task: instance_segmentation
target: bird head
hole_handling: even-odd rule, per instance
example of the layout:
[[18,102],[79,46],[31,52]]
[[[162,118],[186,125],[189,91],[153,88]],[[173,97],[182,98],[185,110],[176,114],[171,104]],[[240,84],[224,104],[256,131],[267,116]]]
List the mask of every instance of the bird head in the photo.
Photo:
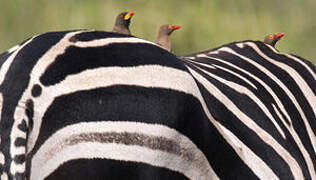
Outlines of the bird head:
[[127,28],[129,27],[131,18],[133,17],[134,13],[135,12],[124,12],[120,13],[117,17],[116,22],[116,24],[121,25],[122,25]]
[[181,28],[181,26],[177,25],[162,25],[160,29],[165,33],[168,35],[170,35],[172,32]]
[[268,44],[272,46],[276,46],[275,45],[284,35],[284,33],[279,33],[277,34],[270,34],[265,37],[264,42],[264,43]]

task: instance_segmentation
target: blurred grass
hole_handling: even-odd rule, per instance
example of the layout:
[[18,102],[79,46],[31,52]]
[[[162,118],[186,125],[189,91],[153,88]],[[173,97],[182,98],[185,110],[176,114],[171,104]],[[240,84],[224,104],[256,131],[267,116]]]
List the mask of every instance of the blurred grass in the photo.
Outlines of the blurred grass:
[[14,45],[33,35],[49,31],[54,31],[76,29],[82,29],[111,30],[117,14],[124,11],[133,11],[136,13],[132,20],[130,29],[135,36],[155,42],[157,32],[160,25],[165,24],[176,24],[184,27],[172,35],[172,42],[173,52],[178,55],[184,55],[209,49],[230,42],[250,39],[253,40],[262,40],[265,35],[271,33],[285,32],[285,37],[277,44],[277,48],[283,52],[296,54],[316,63],[316,54],[315,50],[316,34],[316,0],[281,0],[277,1],[269,0],[225,0],[227,1],[219,0],[176,0],[172,1],[168,0],[135,0],[131,1],[121,0],[56,0],[52,1],[42,0],[1,0],[0,23],[0,52],[4,51]]

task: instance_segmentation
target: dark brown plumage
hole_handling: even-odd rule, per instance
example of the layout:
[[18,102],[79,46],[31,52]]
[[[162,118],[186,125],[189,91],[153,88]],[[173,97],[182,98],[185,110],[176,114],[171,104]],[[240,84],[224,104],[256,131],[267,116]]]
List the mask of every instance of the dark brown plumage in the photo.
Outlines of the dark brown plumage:
[[279,33],[277,34],[271,34],[267,35],[264,39],[264,43],[268,44],[274,47],[275,47],[275,45],[284,35],[284,33]]
[[169,51],[171,50],[171,42],[169,37],[173,31],[181,28],[181,26],[175,25],[174,26],[166,24],[167,25],[162,25],[159,30],[157,38],[156,43],[165,49]]
[[119,14],[116,19],[115,24],[112,31],[118,33],[122,34],[131,35],[131,33],[129,29],[130,21],[132,17],[135,14],[132,12],[123,12]]

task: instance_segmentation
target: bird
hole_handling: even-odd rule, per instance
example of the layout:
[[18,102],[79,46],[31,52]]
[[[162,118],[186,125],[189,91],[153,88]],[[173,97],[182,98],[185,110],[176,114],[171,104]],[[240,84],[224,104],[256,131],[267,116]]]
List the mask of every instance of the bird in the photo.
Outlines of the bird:
[[131,33],[129,29],[130,21],[132,17],[134,14],[134,12],[123,12],[119,14],[116,19],[115,24],[113,28],[112,32],[114,32],[127,35],[131,35]]
[[160,45],[163,48],[169,51],[171,51],[171,42],[169,37],[174,30],[177,30],[181,28],[181,26],[177,25],[172,25],[167,24],[160,26],[160,27],[156,41],[156,44]]
[[264,42],[265,43],[270,45],[274,47],[275,47],[275,45],[284,35],[284,33],[280,33],[276,34],[270,34],[266,36],[265,35]]

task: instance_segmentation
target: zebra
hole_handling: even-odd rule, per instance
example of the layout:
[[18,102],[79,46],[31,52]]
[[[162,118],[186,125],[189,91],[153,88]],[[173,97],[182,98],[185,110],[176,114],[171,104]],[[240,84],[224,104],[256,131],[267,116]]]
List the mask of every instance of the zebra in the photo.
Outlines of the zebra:
[[259,41],[243,41],[228,44],[206,51],[180,57],[185,61],[186,66],[196,81],[213,121],[213,125],[218,124],[218,131],[223,130],[223,136],[244,163],[255,175],[261,179],[316,179],[315,171],[316,167],[316,120],[315,116],[316,112],[316,69],[311,62],[297,56],[279,52],[272,46]]
[[315,67],[309,62],[297,56],[278,52],[272,47],[261,42],[251,41],[236,42],[207,51],[187,56],[177,57],[153,43],[133,36],[100,31],[77,30],[77,31],[51,32],[35,36],[12,48],[0,56],[0,179],[105,179],[198,179],[315,179],[315,108]]

